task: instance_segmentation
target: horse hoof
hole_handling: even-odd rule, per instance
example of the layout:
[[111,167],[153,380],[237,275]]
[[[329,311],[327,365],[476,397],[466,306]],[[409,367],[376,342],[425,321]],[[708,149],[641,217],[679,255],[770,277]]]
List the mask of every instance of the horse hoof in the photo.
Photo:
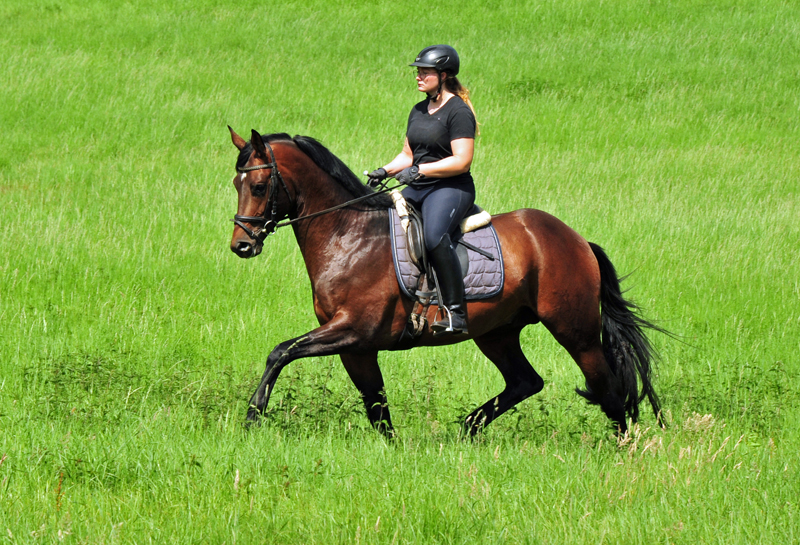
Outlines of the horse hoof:
[[485,418],[478,418],[469,416],[465,421],[462,427],[462,438],[473,440],[480,436],[485,428]]
[[258,411],[255,407],[251,407],[247,412],[246,423],[246,427],[250,428],[255,425],[256,426],[260,426],[264,416],[262,412]]

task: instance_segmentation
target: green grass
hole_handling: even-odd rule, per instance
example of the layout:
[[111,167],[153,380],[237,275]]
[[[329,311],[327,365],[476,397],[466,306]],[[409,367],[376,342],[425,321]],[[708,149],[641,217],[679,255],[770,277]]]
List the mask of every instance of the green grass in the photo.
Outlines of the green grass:
[[[792,543],[800,541],[798,450],[800,446],[800,283],[796,274],[800,232],[798,113],[800,109],[800,8],[782,1],[452,2],[422,4],[319,2],[6,2],[0,5],[0,128],[0,540],[5,542],[126,543]],[[419,99],[408,63],[423,46],[449,42],[462,53],[462,82],[471,88],[481,127],[474,168],[481,205],[495,213],[530,206],[549,211],[607,250],[645,314],[681,337],[652,336],[662,355],[656,383],[670,426],[661,431],[646,412],[638,431],[618,445],[601,413],[573,393],[583,377],[568,356],[541,326],[524,331],[525,352],[546,381],[545,390],[497,421],[474,443],[459,439],[459,420],[502,388],[501,377],[471,343],[380,356],[399,439],[390,445],[370,429],[356,392],[336,357],[295,361],[279,379],[265,426],[248,432],[242,428],[246,405],[272,346],[315,327],[307,275],[291,234],[279,231],[256,260],[242,261],[228,250],[236,199],[231,182],[236,154],[225,128],[310,135],[320,140],[357,172],[384,164],[400,150],[408,109]]]

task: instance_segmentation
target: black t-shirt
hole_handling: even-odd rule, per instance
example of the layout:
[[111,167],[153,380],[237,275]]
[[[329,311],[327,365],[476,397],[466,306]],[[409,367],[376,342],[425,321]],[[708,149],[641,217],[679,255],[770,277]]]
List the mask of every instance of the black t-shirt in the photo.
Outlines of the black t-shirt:
[[[429,98],[424,100],[415,105],[409,116],[406,136],[412,151],[415,165],[434,162],[453,155],[450,141],[461,138],[474,138],[476,131],[476,121],[474,115],[468,105],[459,96],[453,96],[438,110],[432,114],[428,113]],[[470,171],[445,179],[450,183],[473,182]],[[426,177],[412,184],[412,186],[426,186],[438,182],[440,178],[430,178]]]

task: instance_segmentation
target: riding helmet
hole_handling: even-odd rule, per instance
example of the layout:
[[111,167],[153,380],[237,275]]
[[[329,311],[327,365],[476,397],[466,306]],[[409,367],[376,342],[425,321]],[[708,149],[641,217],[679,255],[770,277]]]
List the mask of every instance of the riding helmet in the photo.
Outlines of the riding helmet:
[[454,77],[458,74],[460,63],[458,55],[456,51],[453,47],[446,45],[435,45],[427,47],[420,52],[413,63],[408,66],[412,66],[426,68],[434,68],[440,72],[446,72],[449,76]]

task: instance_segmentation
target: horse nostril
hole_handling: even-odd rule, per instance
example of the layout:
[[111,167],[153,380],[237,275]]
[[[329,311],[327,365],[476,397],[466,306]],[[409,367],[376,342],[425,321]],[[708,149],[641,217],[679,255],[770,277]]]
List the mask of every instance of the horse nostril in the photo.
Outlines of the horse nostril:
[[249,242],[241,241],[234,246],[230,249],[239,256],[242,257],[249,257],[252,253],[253,249],[251,244]]

